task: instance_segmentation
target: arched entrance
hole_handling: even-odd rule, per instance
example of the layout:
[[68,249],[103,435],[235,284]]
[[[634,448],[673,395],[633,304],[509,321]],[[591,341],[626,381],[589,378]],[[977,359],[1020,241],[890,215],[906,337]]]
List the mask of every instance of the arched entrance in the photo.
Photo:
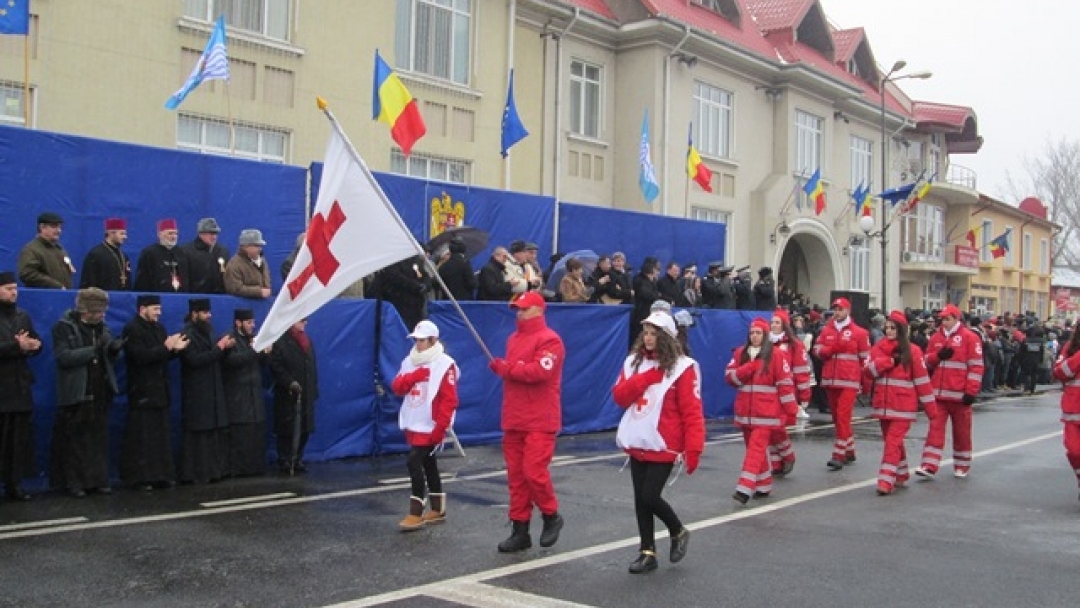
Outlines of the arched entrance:
[[831,290],[843,289],[844,275],[840,262],[842,258],[832,234],[824,225],[815,220],[799,218],[788,224],[791,229],[791,234],[781,245],[777,253],[779,260],[774,266],[778,268],[777,281],[781,280],[795,292],[803,294],[808,297],[810,303],[828,307]]

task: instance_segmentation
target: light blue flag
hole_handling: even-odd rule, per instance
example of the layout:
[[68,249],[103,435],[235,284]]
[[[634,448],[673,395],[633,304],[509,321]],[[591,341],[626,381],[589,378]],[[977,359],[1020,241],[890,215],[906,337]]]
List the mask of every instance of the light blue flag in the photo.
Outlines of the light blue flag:
[[29,14],[29,0],[3,0],[0,4],[0,34],[19,35],[29,35],[30,12]]
[[229,71],[228,58],[226,50],[226,28],[223,14],[218,20],[207,44],[201,56],[187,80],[180,89],[169,98],[165,104],[166,109],[175,110],[191,91],[205,80],[229,80]]
[[649,128],[648,111],[646,110],[643,121],[639,154],[639,163],[640,167],[639,176],[639,183],[643,196],[647,203],[651,203],[658,197],[660,190],[652,163],[651,158],[649,139]]
[[509,83],[506,103],[502,120],[501,152],[502,158],[507,158],[509,153],[509,148],[529,135],[518,114],[514,98],[514,92],[513,88],[514,78],[513,70],[510,70]]

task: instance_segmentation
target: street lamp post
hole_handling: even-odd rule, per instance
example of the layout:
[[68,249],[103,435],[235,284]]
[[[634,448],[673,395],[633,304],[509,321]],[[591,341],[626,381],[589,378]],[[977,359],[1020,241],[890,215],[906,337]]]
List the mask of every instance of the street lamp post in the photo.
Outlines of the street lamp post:
[[[928,71],[918,72],[893,77],[895,73],[903,69],[906,65],[905,60],[897,60],[888,72],[881,78],[879,87],[880,103],[880,134],[881,178],[880,187],[882,191],[887,189],[888,166],[887,161],[886,104],[886,86],[888,82],[909,78],[916,79],[926,79],[931,77],[932,73]],[[886,235],[888,227],[887,218],[887,212],[882,200],[880,212],[880,230],[876,235],[872,234],[873,226],[872,218],[867,222],[860,221],[860,227],[869,237],[878,236],[881,246],[881,307],[883,311],[887,311],[887,286],[888,282],[887,265],[887,240]]]

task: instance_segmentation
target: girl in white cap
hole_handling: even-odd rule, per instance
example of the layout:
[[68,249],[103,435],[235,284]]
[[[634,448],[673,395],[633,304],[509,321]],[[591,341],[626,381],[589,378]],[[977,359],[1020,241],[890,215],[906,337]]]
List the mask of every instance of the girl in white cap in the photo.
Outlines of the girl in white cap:
[[[403,401],[399,416],[399,424],[410,447],[407,462],[412,492],[408,514],[398,525],[404,531],[418,530],[427,524],[443,523],[446,518],[446,497],[443,491],[435,453],[441,445],[450,426],[458,403],[457,382],[460,372],[454,360],[446,354],[440,341],[438,327],[429,320],[421,320],[409,336],[416,343],[403,362],[391,388]],[[425,513],[425,494],[430,499],[430,509]]]

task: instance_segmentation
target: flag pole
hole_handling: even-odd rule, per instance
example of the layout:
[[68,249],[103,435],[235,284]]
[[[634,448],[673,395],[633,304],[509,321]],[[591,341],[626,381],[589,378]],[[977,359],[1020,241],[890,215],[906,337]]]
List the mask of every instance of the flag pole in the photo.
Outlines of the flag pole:
[[366,164],[361,158],[330,109],[327,102],[322,97],[317,97],[317,106],[326,115],[335,131],[341,138],[345,145],[346,149],[354,161],[378,191],[381,203],[385,206],[401,231],[409,236],[416,253],[424,259],[426,267],[448,296],[455,309],[484,353],[492,361],[494,357],[469,319],[457,301],[453,296],[424,250],[404,223],[400,216],[390,203],[387,196],[368,168]]

